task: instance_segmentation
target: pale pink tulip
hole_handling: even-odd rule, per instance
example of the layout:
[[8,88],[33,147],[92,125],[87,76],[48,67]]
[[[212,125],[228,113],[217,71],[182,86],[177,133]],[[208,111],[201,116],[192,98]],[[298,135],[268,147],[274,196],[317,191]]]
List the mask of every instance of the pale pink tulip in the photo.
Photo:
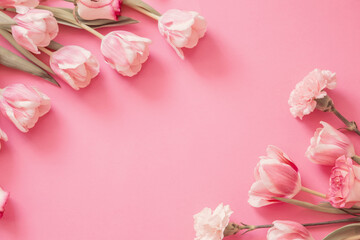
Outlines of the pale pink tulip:
[[333,206],[337,208],[349,208],[355,205],[360,206],[360,165],[354,164],[352,159],[346,156],[342,156],[336,160],[335,165],[332,170],[330,178],[330,184],[329,193],[327,196],[327,198],[331,204]]
[[3,215],[4,211],[4,207],[8,199],[9,195],[9,193],[4,191],[1,187],[0,189],[0,219]]
[[194,215],[194,227],[196,234],[195,240],[220,240],[224,238],[224,231],[229,223],[230,217],[233,212],[230,208],[228,204],[224,206],[222,202],[213,212],[210,208],[205,208],[199,213]]
[[205,18],[199,15],[199,13],[192,11],[184,11],[175,9],[171,9],[166,12],[159,18],[158,25],[159,30],[162,36],[164,36],[166,40],[170,45],[174,49],[181,59],[184,59],[182,48],[191,48],[195,47],[198,43],[199,39],[204,36],[207,28],[207,24]]
[[113,31],[105,36],[102,41],[101,46],[101,51],[107,63],[118,72],[123,75],[131,77],[137,74],[141,69],[143,63],[148,59],[149,53],[149,45],[151,42],[151,40],[146,38],[140,37],[132,33],[124,31]]
[[24,14],[17,14],[14,18],[17,24],[12,26],[12,34],[17,43],[26,49],[34,53],[39,54],[40,52],[37,47],[45,47],[49,45],[51,41],[57,36],[59,30],[57,22],[54,17],[52,12],[45,10],[37,9],[33,9]]
[[308,148],[306,152],[306,156],[313,162],[318,164],[330,166],[334,166],[336,160],[341,156],[345,155],[349,157],[354,157],[355,153],[354,147],[349,138],[344,134],[327,123],[322,121],[320,122],[323,126],[323,128],[318,128],[315,133],[315,134],[311,139],[311,144]]
[[99,0],[95,1],[91,0],[78,0],[77,3],[78,9],[78,13],[81,18],[87,20],[104,19],[117,20],[119,15],[120,15],[121,7],[122,0]]
[[48,96],[33,87],[28,87],[22,84],[13,84],[8,86],[1,90],[0,101],[0,109],[3,114],[11,120],[20,131],[26,132],[35,125],[39,118],[44,115],[50,110],[51,106],[50,100]]
[[76,90],[83,88],[89,85],[92,79],[98,75],[100,70],[99,64],[97,60],[90,51],[78,46],[64,46],[52,54],[50,58],[50,65],[54,72],[72,87]]
[[304,226],[299,223],[291,221],[278,220],[273,222],[274,226],[269,229],[267,233],[267,240],[314,240],[310,233]]
[[274,197],[293,198],[301,189],[301,179],[297,167],[283,151],[273,146],[269,146],[267,149],[267,156],[260,157],[260,160],[255,169],[255,173],[254,173],[256,182],[251,187],[249,193],[249,197],[248,201],[251,206],[256,207],[260,207],[280,202],[272,198]]
[[[8,138],[6,133],[1,129],[0,130],[0,140],[2,140],[6,142],[8,141]],[[1,148],[1,143],[0,145],[0,150]]]
[[336,86],[336,74],[327,70],[323,70],[315,69],[306,76],[301,82],[297,83],[296,87],[291,93],[288,102],[290,106],[290,111],[293,116],[302,119],[304,115],[308,115],[315,110],[317,104],[316,100],[324,98],[327,94],[324,90],[327,88],[330,89],[334,89]]
[[34,8],[39,5],[39,0],[0,0],[0,7],[7,8],[12,8],[12,7],[16,8],[16,12],[19,13],[23,14],[27,12],[30,9]]

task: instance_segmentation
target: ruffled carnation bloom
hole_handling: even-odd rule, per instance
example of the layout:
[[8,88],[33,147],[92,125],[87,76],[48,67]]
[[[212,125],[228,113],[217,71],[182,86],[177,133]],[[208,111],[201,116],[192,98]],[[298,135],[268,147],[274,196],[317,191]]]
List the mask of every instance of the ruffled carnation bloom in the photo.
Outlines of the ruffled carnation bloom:
[[77,3],[78,9],[78,13],[81,18],[87,20],[104,19],[117,20],[120,13],[121,8],[122,0],[95,0],[97,1],[89,0],[78,0]]
[[149,53],[149,45],[151,42],[151,40],[146,38],[140,37],[132,33],[124,31],[113,31],[105,36],[102,40],[101,47],[101,51],[104,57],[106,62],[113,68],[122,75],[130,77],[136,75],[141,69],[143,63],[148,59]]
[[16,12],[19,13],[23,14],[27,12],[30,9],[34,8],[39,5],[39,0],[0,0],[0,7],[7,8],[12,8],[12,7],[16,8]]
[[4,211],[4,207],[8,199],[9,195],[9,193],[4,191],[1,187],[0,189],[0,219],[3,215]]
[[1,90],[0,99],[0,109],[3,114],[12,121],[19,130],[23,132],[28,132],[28,130],[34,126],[40,117],[44,115],[49,111],[51,107],[50,98],[40,91],[33,87],[28,87],[22,84],[13,84],[8,86]]
[[158,25],[159,30],[162,36],[164,36],[166,40],[170,45],[174,49],[181,59],[184,59],[182,48],[191,48],[195,47],[198,43],[199,39],[203,37],[207,29],[207,24],[205,18],[199,15],[199,13],[192,11],[184,11],[175,9],[171,9],[166,12],[159,18]]
[[76,90],[78,90],[87,86],[90,84],[91,80],[99,74],[100,68],[99,64],[97,60],[90,51],[78,46],[64,46],[52,54],[50,58],[50,65],[53,71],[73,88]]
[[267,240],[314,240],[314,239],[309,232],[304,226],[299,223],[291,221],[278,220],[273,222],[274,226],[269,229],[267,233]]
[[196,236],[195,240],[220,240],[224,238],[224,231],[229,223],[230,217],[233,212],[230,208],[228,204],[224,206],[221,202],[213,212],[210,208],[205,208],[199,213],[194,215],[194,228],[196,232]]
[[342,156],[336,160],[335,165],[332,170],[330,178],[330,185],[329,192],[327,198],[333,207],[340,208],[350,208],[355,205],[359,207],[360,199],[360,165],[354,164],[352,159],[346,156]]
[[344,155],[350,157],[354,157],[355,153],[354,147],[349,138],[344,134],[327,123],[322,121],[321,120],[321,125],[323,125],[323,128],[318,128],[315,133],[311,140],[311,144],[306,151],[306,155],[312,162],[317,163],[322,165],[333,166],[335,165],[335,160]]
[[17,14],[14,18],[17,24],[12,26],[12,34],[17,43],[26,49],[36,54],[40,53],[37,47],[45,47],[49,45],[51,41],[57,36],[59,30],[57,22],[53,15],[53,13],[49,11],[40,9],[33,9],[24,14]]
[[267,151],[267,156],[260,157],[260,160],[255,169],[254,173],[256,182],[252,184],[251,188],[249,192],[249,197],[248,201],[251,206],[256,207],[260,207],[280,202],[272,198],[274,197],[293,198],[301,189],[301,179],[297,167],[283,151],[274,146],[268,146]]
[[334,89],[336,86],[336,74],[331,72],[327,70],[323,70],[315,69],[306,76],[301,82],[297,83],[295,89],[291,92],[290,97],[288,103],[290,106],[290,111],[293,116],[302,119],[304,115],[308,115],[315,110],[317,104],[316,100],[324,98],[328,94],[324,91],[326,88],[330,89]]

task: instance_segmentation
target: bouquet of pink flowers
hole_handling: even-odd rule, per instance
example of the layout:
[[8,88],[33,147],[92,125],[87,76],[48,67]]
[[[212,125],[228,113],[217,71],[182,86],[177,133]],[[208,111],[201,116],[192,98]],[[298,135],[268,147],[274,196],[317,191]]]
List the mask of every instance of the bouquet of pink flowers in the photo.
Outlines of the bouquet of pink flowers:
[[[310,240],[314,239],[306,227],[311,226],[339,223],[351,223],[329,234],[324,240],[356,240],[360,238],[360,157],[356,155],[354,146],[348,137],[342,132],[321,120],[322,127],[316,129],[315,133],[305,154],[308,159],[314,163],[332,167],[329,177],[329,191],[325,194],[321,193],[303,186],[298,168],[291,158],[278,148],[274,146],[268,146],[265,156],[261,156],[255,168],[254,175],[255,181],[250,188],[248,203],[253,207],[257,208],[279,203],[286,203],[321,212],[332,214],[346,214],[352,216],[348,218],[323,222],[307,223],[301,223],[285,220],[276,220],[270,224],[262,225],[253,225],[231,222],[230,218],[233,213],[229,205],[219,204],[214,211],[206,207],[199,213],[194,215],[194,226],[196,233],[195,240],[220,240],[227,236],[243,233],[262,228],[268,228],[267,240]],[[345,129],[360,134],[355,121],[349,121],[335,108],[333,100],[327,94],[325,89],[334,89],[336,85],[336,75],[330,71],[315,69],[296,85],[289,98],[290,111],[293,116],[301,118],[317,109],[321,111],[334,113],[345,125]],[[294,198],[301,191],[311,194],[323,199],[319,204],[299,200]]]
[[[149,58],[151,40],[126,31],[120,30],[113,31],[104,36],[95,29],[106,27],[111,27],[137,23],[137,20],[122,15],[122,7],[128,7],[134,9],[158,22],[158,29],[160,33],[181,59],[184,59],[183,48],[194,48],[198,43],[199,39],[205,35],[207,24],[204,18],[198,12],[173,9],[161,14],[148,4],[140,0],[64,0],[73,4],[72,8],[54,7],[40,5],[40,0],[0,0],[0,35],[6,39],[15,49],[25,57],[24,59],[0,45],[0,64],[5,66],[23,71],[40,77],[60,87],[56,79],[60,79],[76,90],[87,87],[100,71],[99,61],[90,51],[80,46],[71,45],[65,46],[55,41],[59,31],[59,24],[65,25],[87,31],[100,39],[100,50],[106,63],[124,77],[131,77],[139,73],[143,65]],[[34,127],[39,118],[48,113],[51,107],[50,98],[35,87],[31,87],[20,84],[13,84],[0,90],[0,111],[7,118],[21,131],[25,132]],[[0,218],[9,194],[0,188]],[[36,57],[43,53],[49,56],[49,62],[45,63]],[[0,140],[7,141],[8,137],[5,132],[0,129]],[[11,13],[16,15],[10,18]]]

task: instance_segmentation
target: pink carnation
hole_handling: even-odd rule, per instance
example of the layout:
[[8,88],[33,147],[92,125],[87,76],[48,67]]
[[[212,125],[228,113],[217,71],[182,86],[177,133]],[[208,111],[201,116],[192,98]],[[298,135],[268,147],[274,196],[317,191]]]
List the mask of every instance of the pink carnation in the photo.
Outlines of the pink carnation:
[[195,240],[220,240],[224,238],[224,231],[227,226],[229,222],[230,217],[233,212],[228,205],[224,206],[222,203],[213,211],[209,208],[205,208],[199,213],[194,215],[194,228],[196,232],[196,236]]
[[303,115],[307,115],[314,111],[317,104],[316,99],[320,99],[326,96],[327,94],[323,89],[334,89],[336,86],[336,74],[327,70],[323,70],[315,69],[306,76],[301,82],[297,83],[296,87],[291,93],[288,102],[290,106],[290,111],[293,116],[302,119]]

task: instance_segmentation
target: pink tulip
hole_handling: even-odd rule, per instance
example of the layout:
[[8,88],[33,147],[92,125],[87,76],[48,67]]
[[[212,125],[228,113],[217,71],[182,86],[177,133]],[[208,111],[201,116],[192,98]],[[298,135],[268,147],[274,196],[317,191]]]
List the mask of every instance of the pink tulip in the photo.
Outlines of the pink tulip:
[[4,191],[1,187],[0,189],[0,219],[3,215],[4,211],[4,207],[8,199],[9,195],[9,193]]
[[199,213],[194,215],[194,228],[196,232],[196,236],[195,240],[219,240],[223,239],[224,235],[224,231],[229,223],[230,217],[233,212],[230,208],[228,204],[224,206],[221,202],[213,212],[210,208],[205,208]]
[[184,59],[182,48],[191,48],[195,47],[198,43],[199,39],[204,36],[207,28],[207,24],[205,18],[199,15],[199,13],[192,11],[185,11],[174,9],[169,10],[161,16],[158,22],[158,27],[161,35],[165,37],[167,41],[170,45],[176,52],[181,59]]
[[101,51],[105,59],[108,64],[122,75],[131,77],[137,74],[141,70],[142,64],[148,59],[149,53],[149,45],[152,41],[149,39],[140,37],[132,33],[124,31],[113,31],[105,36],[102,41],[101,46]]
[[260,207],[280,202],[272,198],[274,197],[293,198],[301,189],[301,179],[297,167],[283,151],[273,146],[269,146],[267,149],[267,156],[260,157],[260,160],[255,169],[255,173],[254,173],[256,182],[252,184],[249,194],[249,204],[254,207]]
[[12,7],[16,8],[16,12],[19,13],[23,14],[27,12],[29,9],[34,8],[39,5],[39,0],[0,0],[0,7],[7,8],[12,8]]
[[54,17],[52,12],[45,10],[37,9],[33,9],[24,14],[17,14],[14,18],[17,24],[12,26],[12,34],[17,43],[26,49],[34,53],[39,54],[38,47],[45,47],[49,45],[51,41],[57,36],[59,30],[57,22]]
[[79,16],[83,19],[87,20],[104,19],[117,20],[120,13],[122,0],[99,0],[95,1],[91,0],[79,0],[78,2],[77,0],[78,12]]
[[307,150],[306,155],[312,162],[317,163],[322,165],[333,166],[335,165],[335,161],[341,156],[345,155],[351,157],[355,155],[354,147],[350,140],[346,135],[334,128],[326,122],[321,121],[320,123],[323,125],[323,128],[318,128],[315,133],[314,137],[311,138],[311,144]]
[[317,104],[316,100],[324,98],[327,94],[324,90],[327,88],[330,89],[334,89],[336,86],[336,74],[327,70],[323,70],[315,69],[306,76],[301,82],[297,83],[295,89],[291,92],[290,97],[288,103],[290,106],[290,111],[293,116],[302,119],[304,115],[308,115],[315,110]]
[[[8,138],[6,133],[1,129],[0,130],[0,140],[2,140],[6,142],[8,141]],[[0,150],[1,148],[1,143],[0,145]]]
[[100,70],[99,64],[96,58],[87,50],[78,46],[64,46],[52,54],[50,60],[50,65],[54,72],[66,82],[73,88],[77,90],[85,87],[89,85],[92,79],[98,75]]
[[360,206],[360,165],[354,164],[352,159],[346,156],[342,156],[336,160],[335,165],[332,170],[330,178],[330,184],[329,193],[327,196],[327,198],[331,204],[333,206],[337,208],[349,208],[355,205]]
[[267,235],[267,240],[314,240],[314,239],[309,232],[304,226],[299,223],[291,221],[288,221],[278,220],[273,222],[274,226],[269,229]]
[[3,114],[11,120],[20,131],[24,132],[28,132],[29,129],[33,127],[40,117],[46,114],[50,110],[51,106],[49,97],[35,88],[33,87],[28,87],[22,84],[13,84],[8,86],[1,90],[0,101],[0,109]]

